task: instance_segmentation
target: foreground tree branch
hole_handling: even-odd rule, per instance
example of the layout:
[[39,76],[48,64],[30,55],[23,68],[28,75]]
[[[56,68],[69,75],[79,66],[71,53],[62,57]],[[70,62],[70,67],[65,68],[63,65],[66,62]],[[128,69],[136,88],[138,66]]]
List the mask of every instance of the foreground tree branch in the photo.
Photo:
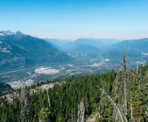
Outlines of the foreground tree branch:
[[123,118],[120,110],[116,104],[112,99],[105,91],[106,90],[104,90],[100,88],[98,89],[105,95],[106,95],[108,99],[109,99],[116,109],[118,115],[121,121],[122,122],[124,122],[124,119]]

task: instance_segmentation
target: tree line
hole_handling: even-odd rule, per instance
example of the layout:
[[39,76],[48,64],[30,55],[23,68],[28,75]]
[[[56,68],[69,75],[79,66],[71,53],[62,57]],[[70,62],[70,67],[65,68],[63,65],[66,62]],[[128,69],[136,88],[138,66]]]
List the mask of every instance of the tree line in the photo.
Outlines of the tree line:
[[127,69],[125,54],[124,53],[123,60],[123,71],[115,71],[117,72],[112,71],[107,73],[90,75],[81,76],[77,77],[73,76],[63,80],[64,83],[60,85],[56,85],[51,89],[40,91],[31,95],[29,93],[29,88],[25,87],[20,91],[20,97],[14,99],[13,103],[6,102],[0,108],[0,121],[3,122],[85,122],[88,117],[93,113],[99,113],[95,121],[98,122],[148,122],[148,66],[141,66],[136,69]]

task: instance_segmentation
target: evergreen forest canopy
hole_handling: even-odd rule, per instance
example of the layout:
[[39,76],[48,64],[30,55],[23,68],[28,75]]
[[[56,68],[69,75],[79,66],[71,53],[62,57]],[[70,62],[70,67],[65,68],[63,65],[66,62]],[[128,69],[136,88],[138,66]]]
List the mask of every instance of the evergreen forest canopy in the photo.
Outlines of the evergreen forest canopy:
[[[1,99],[1,101],[4,104],[0,106],[0,121],[3,122],[64,122],[82,122],[87,120],[89,122],[88,118],[90,118],[96,115],[95,122],[140,122],[148,122],[148,66],[142,66],[135,69],[128,70],[126,66],[126,61],[123,57],[123,63],[124,71],[115,71],[117,72],[112,71],[107,73],[101,74],[89,75],[81,76],[77,77],[73,76],[69,78],[65,78],[60,84],[56,84],[53,88],[47,90],[37,92],[31,95],[29,93],[29,88],[25,87],[20,91],[16,91],[20,93],[20,97],[14,99],[12,103],[9,102],[4,99]],[[36,87],[42,85],[41,83],[36,86],[31,87]]]

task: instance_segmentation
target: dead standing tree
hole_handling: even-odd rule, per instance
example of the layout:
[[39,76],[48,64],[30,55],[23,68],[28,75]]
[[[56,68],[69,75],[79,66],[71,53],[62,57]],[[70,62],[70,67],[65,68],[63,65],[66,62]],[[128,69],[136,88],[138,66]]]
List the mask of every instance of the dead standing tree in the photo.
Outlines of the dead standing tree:
[[[39,122],[45,122],[50,121],[49,118],[49,117],[51,113],[50,109],[51,107],[50,98],[49,93],[47,88],[46,92],[48,101],[48,107],[46,108],[42,107],[39,114]],[[40,91],[41,93],[41,90]]]
[[113,100],[105,91],[105,90],[98,87],[102,94],[106,95],[106,96],[111,102],[114,106],[114,108],[115,108],[118,115],[121,121],[122,122],[124,122],[124,120],[121,112],[119,108],[115,102]]
[[24,86],[21,90],[21,97],[20,95],[21,107],[22,107],[21,110],[20,114],[21,122],[29,122],[29,116],[28,118],[29,114],[28,106],[29,102],[29,98],[30,94],[29,93],[29,88],[28,90],[27,86]]
[[[115,91],[114,89],[115,99],[114,100],[116,104],[118,104],[119,92],[118,94],[119,90],[119,84],[120,86],[119,81],[119,71],[117,71],[116,77],[114,83],[115,81]],[[118,118],[118,115],[115,107],[114,106],[114,111],[113,115],[115,118],[115,122],[117,122]]]
[[79,106],[78,107],[78,117],[77,122],[85,122],[85,107],[83,102],[80,102]]
[[124,107],[123,112],[125,115],[126,121],[128,122],[128,118],[127,120],[128,116],[128,105],[127,98],[128,94],[127,85],[128,78],[127,77],[127,63],[125,51],[124,50],[123,61],[122,65],[124,69],[124,75],[123,84],[124,98]]
[[47,92],[47,96],[48,100],[49,108],[51,107],[50,99],[48,91],[48,89],[45,91]]

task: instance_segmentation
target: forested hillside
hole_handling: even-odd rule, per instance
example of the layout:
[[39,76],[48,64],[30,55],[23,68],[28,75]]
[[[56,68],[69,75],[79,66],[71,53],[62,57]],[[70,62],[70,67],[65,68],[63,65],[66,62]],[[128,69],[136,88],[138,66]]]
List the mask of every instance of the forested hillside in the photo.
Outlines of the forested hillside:
[[22,69],[23,67],[27,68],[28,67],[32,67],[38,64],[44,64],[60,63],[64,63],[71,60],[71,57],[70,57],[65,53],[59,50],[53,46],[49,43],[48,43],[43,39],[24,34],[20,32],[15,32],[15,33],[8,31],[0,31],[0,64],[1,70],[0,72],[6,72],[8,71]]
[[14,91],[13,90],[10,85],[4,83],[0,83],[0,95],[6,94],[12,92],[10,91]]
[[[142,66],[135,69],[128,70],[126,67],[125,62],[123,62],[124,70],[122,71],[118,71],[114,72],[114,71],[102,74],[90,75],[82,76],[78,77],[72,76],[74,77],[66,78],[60,82],[62,84],[56,84],[53,88],[43,91],[39,91],[29,96],[29,88],[26,87],[22,89],[20,93],[20,97],[16,99],[15,98],[12,104],[2,98],[0,102],[4,102],[4,104],[0,106],[0,122],[45,122],[83,122],[83,119],[89,122],[89,118],[93,117],[95,114],[95,122],[147,122],[148,120],[148,66]],[[41,83],[37,86],[42,85]]]

